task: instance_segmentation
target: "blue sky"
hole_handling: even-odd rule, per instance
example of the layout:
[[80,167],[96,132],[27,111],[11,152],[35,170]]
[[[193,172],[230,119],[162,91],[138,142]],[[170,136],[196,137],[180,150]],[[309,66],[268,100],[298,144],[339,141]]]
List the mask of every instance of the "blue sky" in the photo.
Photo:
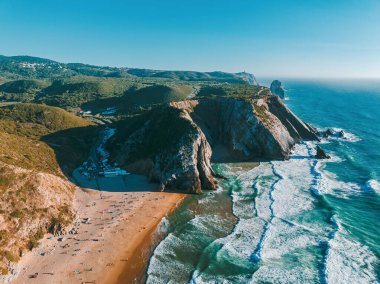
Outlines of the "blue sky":
[[380,0],[320,0],[316,1],[298,0],[187,0],[127,0],[123,1],[85,0],[0,0],[0,54],[9,55],[30,55],[48,58],[64,62],[79,62],[102,65],[153,68],[157,69],[210,71],[217,70],[236,72],[245,70],[261,76],[280,77],[380,77]]

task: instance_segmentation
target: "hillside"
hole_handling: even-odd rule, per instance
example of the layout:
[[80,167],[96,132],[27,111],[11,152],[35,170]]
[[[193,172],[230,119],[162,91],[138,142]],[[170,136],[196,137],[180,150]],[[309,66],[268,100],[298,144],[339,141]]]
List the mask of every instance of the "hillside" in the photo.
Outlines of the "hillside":
[[0,120],[9,120],[15,122],[24,126],[28,125],[28,127],[41,126],[46,128],[46,133],[54,132],[71,128],[80,127],[91,125],[89,121],[85,120],[63,110],[59,108],[42,105],[27,103],[29,104],[17,104],[6,106],[0,108]]
[[219,95],[218,91],[222,90],[223,94],[245,95],[249,93],[257,93],[259,89],[255,77],[251,74],[243,72],[239,73],[153,70],[123,67],[108,67],[91,65],[79,63],[62,63],[47,59],[27,56],[0,56],[0,101],[7,102],[27,102],[50,105],[66,109],[79,109],[90,110],[95,113],[100,113],[109,108],[117,107],[120,115],[126,115],[138,113],[142,109],[150,108],[155,105],[174,101],[183,100],[197,95],[204,96]]
[[[74,186],[68,180],[75,168],[87,161],[104,128],[90,121],[116,128],[116,133],[107,140],[106,147],[110,154],[108,165],[116,164],[129,172],[146,175],[151,182],[159,183],[159,189],[201,194],[205,190],[217,189],[217,178],[211,167],[211,161],[222,162],[258,161],[272,159],[287,159],[294,145],[304,139],[318,139],[313,128],[299,120],[282,102],[277,96],[273,96],[268,88],[256,85],[254,76],[247,73],[234,74],[219,72],[167,71],[94,66],[83,64],[64,64],[53,61],[31,57],[0,57],[0,77],[6,82],[0,85],[0,97],[3,102],[0,112],[0,232],[0,270],[5,273],[24,251],[34,247],[46,231],[57,233],[73,219],[72,205]],[[99,175],[98,168],[94,165],[95,170],[90,175]],[[109,168],[103,166],[104,172]]]
[[68,77],[82,75],[87,76],[120,78],[137,77],[145,78],[146,77],[172,79],[187,81],[214,81],[234,83],[245,83],[253,76],[247,73],[243,73],[209,72],[183,71],[170,71],[143,69],[123,67],[112,67],[100,66],[78,63],[61,63],[51,60],[42,58],[27,56],[0,56],[0,77],[9,78],[37,78]]
[[17,260],[24,249],[30,249],[36,246],[39,238],[48,230],[52,232],[60,230],[62,226],[69,222],[72,218],[71,203],[73,196],[74,185],[68,181],[63,172],[69,173],[74,168],[87,159],[89,150],[97,135],[96,128],[92,123],[58,108],[32,104],[17,104],[0,107],[0,248],[0,267],[1,273],[6,273],[6,267],[13,261]]

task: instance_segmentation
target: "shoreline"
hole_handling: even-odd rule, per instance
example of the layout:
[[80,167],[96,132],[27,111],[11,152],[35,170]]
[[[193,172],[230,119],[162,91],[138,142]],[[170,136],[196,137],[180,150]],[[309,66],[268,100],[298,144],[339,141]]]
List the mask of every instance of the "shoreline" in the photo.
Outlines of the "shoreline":
[[[145,235],[136,246],[134,251],[132,252],[128,262],[126,262],[121,268],[120,272],[117,277],[115,277],[113,282],[106,282],[109,283],[143,283],[146,279],[146,271],[148,267],[150,258],[153,251],[159,243],[165,236],[166,232],[159,233],[158,229],[163,219],[174,213],[176,209],[178,209],[188,196],[184,195],[179,199],[175,205],[171,207],[167,213],[148,230]],[[134,263],[134,265],[130,267],[129,263]],[[136,277],[131,277],[134,275]]]
[[36,249],[26,253],[15,267],[16,275],[11,275],[5,283],[103,283],[140,283],[140,279],[144,279],[151,252],[160,238],[159,227],[164,217],[172,213],[185,199],[189,195],[180,193],[160,192],[144,179],[132,179],[129,183],[129,191],[121,192],[108,192],[82,188],[78,187],[75,193],[74,204],[76,215],[73,224],[69,226],[68,231],[75,229],[75,233],[68,233],[62,236],[45,235]]
[[[176,202],[166,210],[166,213],[159,219],[155,219],[151,221],[144,235],[137,243],[134,250],[124,255],[124,265],[121,264],[116,273],[115,273],[108,279],[107,283],[113,284],[122,283],[142,283],[141,281],[145,279],[148,266],[151,254],[162,238],[167,233],[160,233],[158,229],[163,219],[174,213],[174,212],[184,201],[189,196],[185,194],[179,194]],[[172,195],[177,193],[168,193]],[[133,265],[129,266],[131,262]]]

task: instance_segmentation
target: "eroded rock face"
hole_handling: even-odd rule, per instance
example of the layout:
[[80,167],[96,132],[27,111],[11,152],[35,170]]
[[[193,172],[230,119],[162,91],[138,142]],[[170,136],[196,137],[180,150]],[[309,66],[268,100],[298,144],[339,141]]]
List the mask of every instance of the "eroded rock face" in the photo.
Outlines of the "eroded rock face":
[[214,153],[213,160],[242,161],[257,159],[287,159],[294,145],[304,139],[318,140],[316,133],[310,126],[304,123],[289,110],[277,96],[264,96],[256,99],[241,99],[231,98],[209,99],[203,99],[196,102],[188,102],[194,106],[191,108],[182,104],[173,103],[171,104],[189,112],[193,120],[202,130],[205,134],[213,150],[225,153]]
[[[287,159],[294,145],[304,139],[318,139],[314,129],[297,118],[282,102],[277,96],[270,95],[257,98],[230,98],[226,97],[183,101],[170,103],[160,115],[150,115],[141,127],[132,127],[133,131],[127,135],[122,147],[117,152],[116,161],[125,166],[128,171],[148,175],[152,180],[160,183],[161,190],[168,188],[194,193],[201,193],[203,189],[215,189],[216,185],[211,167],[211,159],[218,161],[242,161],[276,159]],[[164,145],[161,140],[153,146],[154,150],[143,153],[140,149],[149,149],[153,147],[146,141],[155,139],[155,136],[149,139],[149,135],[157,129],[161,130],[156,135],[164,135],[168,131],[173,133],[173,137],[167,136]],[[171,113],[170,118],[166,120],[167,113]],[[140,156],[136,159],[136,151]],[[170,143],[170,147],[166,146]]]
[[273,95],[276,95],[283,99],[285,96],[285,91],[282,86],[282,84],[279,80],[275,80],[271,83],[270,90]]
[[[153,181],[160,183],[160,190],[171,189],[192,193],[202,193],[202,189],[216,189],[216,185],[210,163],[212,151],[210,146],[203,132],[193,121],[187,109],[178,109],[169,105],[166,109],[158,111],[152,115],[147,117],[147,119],[141,127],[136,126],[137,130],[127,135],[128,137],[121,148],[117,150],[116,161],[125,167],[128,171],[146,175]],[[154,145],[151,144],[152,140],[157,140]]]

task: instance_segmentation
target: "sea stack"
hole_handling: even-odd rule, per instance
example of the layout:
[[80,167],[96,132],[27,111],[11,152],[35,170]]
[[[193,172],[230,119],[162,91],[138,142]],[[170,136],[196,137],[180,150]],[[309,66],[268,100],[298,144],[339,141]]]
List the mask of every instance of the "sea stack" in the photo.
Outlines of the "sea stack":
[[331,158],[330,155],[329,155],[318,145],[316,148],[317,153],[316,154],[316,158],[319,159],[329,159]]
[[285,91],[282,86],[282,82],[278,80],[274,80],[271,84],[270,89],[271,93],[275,95],[276,95],[282,99],[286,98],[285,97]]

